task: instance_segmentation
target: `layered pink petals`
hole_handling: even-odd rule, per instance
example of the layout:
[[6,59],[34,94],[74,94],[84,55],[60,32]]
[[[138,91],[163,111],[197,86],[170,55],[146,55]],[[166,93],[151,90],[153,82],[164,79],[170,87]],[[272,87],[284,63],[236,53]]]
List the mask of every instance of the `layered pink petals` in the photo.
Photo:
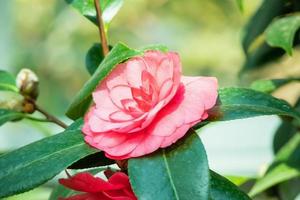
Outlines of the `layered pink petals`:
[[136,157],[151,153],[159,148],[169,146],[185,135],[189,128],[208,117],[207,111],[215,105],[217,97],[217,79],[208,77],[189,77],[181,76],[181,67],[179,56],[174,53],[162,53],[158,51],[148,51],[144,56],[133,58],[126,62],[118,65],[106,79],[100,83],[93,95],[94,104],[90,109],[86,115],[83,130],[86,142],[95,147],[104,151],[108,157],[115,159],[124,159],[132,157]]
[[95,177],[88,173],[79,173],[74,176],[67,179],[59,179],[59,183],[73,190],[79,191],[83,193],[66,198],[60,198],[60,200],[137,200],[131,188],[128,177],[125,173],[117,172],[110,177],[108,181],[105,181],[100,178]]

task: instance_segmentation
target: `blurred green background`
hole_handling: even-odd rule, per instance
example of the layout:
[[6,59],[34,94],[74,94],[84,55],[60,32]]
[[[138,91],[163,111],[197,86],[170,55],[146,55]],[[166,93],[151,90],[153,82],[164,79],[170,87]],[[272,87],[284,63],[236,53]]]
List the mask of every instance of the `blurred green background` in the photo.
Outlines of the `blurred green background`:
[[[168,46],[172,50],[180,53],[184,68],[184,73],[188,75],[212,75],[218,77],[222,86],[235,84],[237,80],[236,76],[244,59],[240,43],[242,32],[242,28],[249,16],[259,4],[260,0],[252,0],[248,2],[244,13],[240,12],[234,0],[189,0],[187,4],[181,0],[125,0],[124,6],[112,22],[109,32],[110,45],[122,40],[131,47],[136,48],[151,44],[162,43]],[[31,0],[1,0],[0,5],[1,19],[0,23],[1,45],[1,68],[16,74],[19,69],[25,67],[33,69],[40,78],[41,94],[39,99],[40,103],[57,114],[62,115],[71,99],[77,91],[88,78],[88,74],[85,68],[85,54],[92,44],[99,41],[97,28],[62,0],[49,0],[45,1]]]
[[[177,0],[125,0],[123,7],[112,22],[109,32],[109,41],[112,45],[119,41],[123,42],[134,48],[141,47],[145,45],[161,43],[166,45],[173,51],[178,51],[182,59],[184,75],[204,75],[217,77],[221,87],[243,84],[251,77],[272,76],[268,71],[246,75],[245,81],[238,79],[238,73],[244,61],[244,56],[241,46],[241,40],[243,33],[243,27],[249,18],[260,4],[261,0],[246,0],[244,12],[240,11],[234,0],[191,0],[187,1]],[[98,30],[93,24],[70,7],[62,0],[0,0],[0,69],[16,74],[20,69],[25,67],[34,70],[40,78],[40,89],[39,104],[55,115],[61,117],[64,121],[69,122],[63,115],[72,98],[89,77],[85,67],[85,55],[87,51],[95,42],[99,42]],[[251,132],[259,130],[272,133],[280,121],[275,117],[270,118],[261,118],[260,122],[250,128],[247,120],[242,120],[234,126],[229,124],[222,127],[218,125],[204,130],[204,143],[207,148],[211,164],[215,168],[231,174],[255,175],[260,170],[256,167],[263,163],[271,160],[271,134],[265,134],[258,143],[251,134],[244,134],[249,135],[245,144],[236,144],[232,147],[232,142],[239,141],[238,135],[225,136],[213,134],[221,130],[225,132]],[[8,151],[48,135],[57,133],[60,129],[54,125],[36,123],[23,120],[22,123],[10,123],[0,128],[0,152]],[[55,182],[51,182],[36,190],[10,199],[33,200],[42,200],[47,198]],[[234,158],[233,153],[240,153],[240,160],[245,153],[247,160],[243,163],[238,159]],[[284,63],[294,63],[296,58],[285,58]],[[281,71],[277,71],[274,76],[282,76]],[[251,156],[247,157],[251,150],[255,149]],[[212,137],[206,137],[209,132]],[[226,139],[232,141],[226,144]],[[254,162],[256,166],[250,166]]]

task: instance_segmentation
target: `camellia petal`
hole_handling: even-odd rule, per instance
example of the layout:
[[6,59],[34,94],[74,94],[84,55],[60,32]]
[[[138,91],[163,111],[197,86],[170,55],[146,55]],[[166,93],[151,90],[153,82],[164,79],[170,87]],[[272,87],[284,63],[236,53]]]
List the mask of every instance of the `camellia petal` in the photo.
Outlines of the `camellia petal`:
[[64,179],[60,179],[59,182],[66,187],[80,192],[84,192],[84,193],[65,198],[59,198],[59,200],[138,200],[133,192],[127,175],[121,172],[117,172],[112,175],[107,182],[100,178],[94,177],[91,173],[83,172],[71,177]]
[[92,146],[104,151],[106,156],[113,159],[126,159],[132,157],[136,157],[151,153],[159,148],[163,148],[172,144],[185,135],[189,128],[200,122],[208,117],[208,110],[212,108],[215,104],[217,99],[217,82],[216,78],[210,77],[189,77],[181,75],[181,64],[178,54],[170,52],[166,53],[158,51],[148,51],[142,56],[134,57],[123,63],[116,66],[114,70],[101,82],[93,94],[94,104],[84,118],[85,123],[82,130],[85,135],[85,141]]

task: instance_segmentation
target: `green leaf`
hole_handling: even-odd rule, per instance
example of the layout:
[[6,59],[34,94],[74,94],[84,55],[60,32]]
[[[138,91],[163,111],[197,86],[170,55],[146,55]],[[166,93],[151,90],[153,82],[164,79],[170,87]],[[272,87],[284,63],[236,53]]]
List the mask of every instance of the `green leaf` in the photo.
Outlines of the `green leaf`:
[[85,112],[89,106],[91,101],[91,95],[92,93],[100,82],[102,80],[111,72],[116,65],[130,58],[138,55],[142,55],[142,53],[144,52],[131,49],[123,44],[121,43],[117,43],[110,52],[105,58],[93,75],[85,84],[82,89],[78,92],[73,101],[69,107],[67,112],[66,115],[72,119],[76,119],[84,115]]
[[5,123],[9,121],[18,120],[23,118],[24,116],[24,114],[16,111],[4,109],[0,109],[0,126],[1,126]]
[[254,50],[247,54],[247,58],[240,73],[242,73],[248,70],[255,69],[256,69],[270,62],[274,61],[284,55],[284,50],[277,48],[273,48],[269,46],[266,42],[264,42],[260,45]]
[[245,29],[245,35],[243,39],[243,47],[245,52],[248,52],[250,47],[257,37],[261,35],[272,21],[275,17],[279,16],[291,10],[291,8],[287,8],[287,5],[286,5],[284,0],[264,0],[261,5],[257,11],[249,21],[246,26]]
[[275,160],[274,161],[269,168],[264,176],[258,180],[251,190],[249,194],[252,196],[254,196],[263,191],[281,182],[300,176],[300,133],[298,133],[284,146],[282,147],[276,156]]
[[187,137],[180,140],[170,147],[165,149],[162,149],[150,155],[140,158],[130,159],[128,168],[131,185],[137,197],[144,200],[163,199],[163,200],[174,199],[188,200],[193,199],[199,199],[203,200],[208,199],[209,181],[209,172],[206,154],[202,143],[199,137],[194,131],[187,132]]
[[284,118],[281,120],[283,120],[281,124],[276,131],[274,135],[273,144],[273,151],[275,154],[297,133],[298,129],[298,128],[293,125],[293,120]]
[[5,71],[1,70],[0,71],[0,90],[12,91],[13,92],[18,92],[19,89],[16,86],[15,76],[14,78],[12,75]]
[[48,200],[58,200],[60,198],[64,198],[69,197],[73,195],[77,194],[77,192],[73,190],[68,189],[61,185],[58,185],[52,192]]
[[[277,130],[274,135],[273,144],[273,150],[275,154],[293,137],[297,132],[298,131],[298,127],[296,126],[297,122],[294,118],[294,120],[289,118],[282,117],[282,122],[278,129]],[[294,107],[299,113],[300,111],[300,98],[299,98],[296,103]]]
[[250,87],[251,89],[262,92],[267,93],[271,93],[278,89],[279,88],[291,82],[296,81],[300,81],[300,78],[289,78],[285,79],[280,79],[262,80],[258,80],[252,83]]
[[0,156],[0,189],[0,198],[24,192],[36,187],[44,183],[78,160],[90,154],[94,154],[97,150],[90,147],[85,143],[80,130],[75,130],[73,131],[67,131],[38,141],[16,150]]
[[232,175],[228,175],[224,177],[234,184],[238,186],[239,186],[243,184],[252,179],[252,177],[240,176]]
[[[86,56],[85,61],[86,67],[91,76],[92,75],[93,75],[96,70],[104,58],[104,57],[101,44],[99,43],[95,43],[88,51],[87,55]],[[112,48],[112,46],[109,46],[110,51]]]
[[66,131],[77,130],[81,130],[83,126],[84,121],[83,118],[78,118],[78,119],[71,124],[71,125],[66,128]]
[[249,89],[243,88],[224,88],[219,90],[219,96],[218,101],[215,107],[209,111],[209,121],[222,121],[246,118],[265,115],[278,115],[287,116],[295,118],[300,119],[300,114],[285,101],[276,98],[268,94]]
[[260,67],[269,62],[279,58],[284,54],[284,50],[277,48],[273,48],[268,45],[265,41],[264,34],[266,29],[275,18],[282,15],[295,11],[300,9],[294,4],[297,4],[297,1],[290,2],[288,3],[284,0],[264,0],[259,8],[252,18],[250,19],[245,28],[245,33],[242,44],[244,51],[246,55],[246,59],[242,69],[241,74],[247,70],[254,69]]
[[[122,7],[123,1],[124,0],[101,0],[100,3],[101,8],[102,12],[102,16],[106,30],[107,30],[108,27],[110,22],[120,9]],[[67,3],[70,4],[82,14],[95,24],[98,25],[97,21],[96,12],[94,5],[94,0],[66,0]]]
[[210,196],[210,200],[250,200],[250,199],[247,194],[246,194],[239,189],[239,188],[224,177],[212,171],[210,171],[210,177],[211,175],[210,182],[210,190],[209,194]]
[[279,47],[283,49],[290,55],[292,55],[292,53],[293,43],[296,32],[300,27],[300,16],[299,14],[295,14],[293,15],[287,16],[276,20],[270,24],[270,25],[266,30],[266,40],[270,46],[275,47]]
[[104,57],[101,44],[99,43],[95,43],[88,51],[87,55],[85,60],[86,66],[87,69],[91,76],[94,72],[95,72],[98,67],[103,59],[104,59]]
[[296,178],[284,182],[280,184],[279,184],[278,188],[278,192],[280,195],[281,199],[286,200],[299,200],[300,194],[300,186],[299,188],[300,182],[300,178]]

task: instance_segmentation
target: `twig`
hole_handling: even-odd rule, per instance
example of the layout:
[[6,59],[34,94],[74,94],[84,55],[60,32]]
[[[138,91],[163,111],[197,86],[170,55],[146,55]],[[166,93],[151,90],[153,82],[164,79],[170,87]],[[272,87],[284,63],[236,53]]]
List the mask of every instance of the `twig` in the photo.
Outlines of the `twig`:
[[100,0],[94,0],[94,5],[96,10],[97,16],[98,25],[100,37],[101,42],[102,46],[102,48],[104,56],[106,56],[109,52],[109,48],[107,43],[107,39],[104,27],[104,23],[102,17],[102,13],[99,3]]
[[71,178],[73,176],[71,175],[70,174],[67,170],[68,169],[66,169],[64,170],[68,178]]
[[34,121],[41,122],[51,122],[47,119],[43,119],[34,117],[27,115],[23,116],[27,119]]
[[35,109],[44,115],[48,121],[55,123],[65,129],[68,127],[65,123],[61,121],[57,118],[54,116],[50,114],[46,111],[40,107],[36,104],[35,105]]

